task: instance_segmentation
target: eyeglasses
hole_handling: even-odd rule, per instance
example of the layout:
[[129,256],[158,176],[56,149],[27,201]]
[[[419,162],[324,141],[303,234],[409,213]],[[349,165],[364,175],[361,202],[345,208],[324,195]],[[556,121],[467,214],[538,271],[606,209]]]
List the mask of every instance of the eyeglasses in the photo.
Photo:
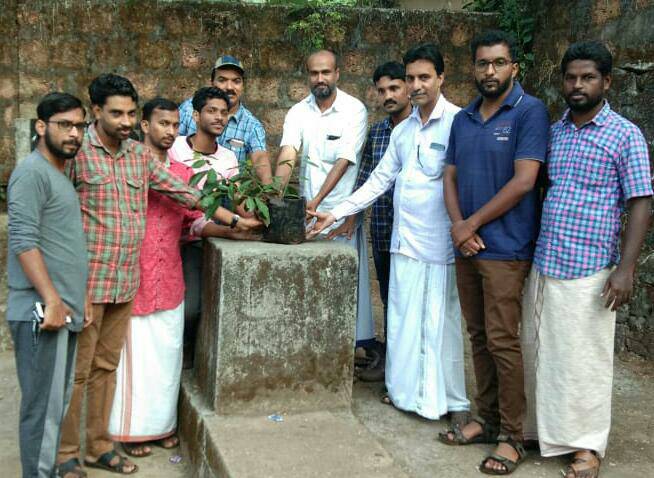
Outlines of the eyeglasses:
[[513,63],[513,62],[505,58],[498,58],[491,61],[483,60],[479,60],[474,63],[475,69],[479,72],[485,72],[490,64],[496,72],[504,69]]
[[84,132],[88,125],[86,122],[74,123],[70,121],[65,120],[57,121],[50,121],[50,120],[46,123],[52,123],[56,124],[62,131],[66,132],[70,132],[74,126],[78,132]]

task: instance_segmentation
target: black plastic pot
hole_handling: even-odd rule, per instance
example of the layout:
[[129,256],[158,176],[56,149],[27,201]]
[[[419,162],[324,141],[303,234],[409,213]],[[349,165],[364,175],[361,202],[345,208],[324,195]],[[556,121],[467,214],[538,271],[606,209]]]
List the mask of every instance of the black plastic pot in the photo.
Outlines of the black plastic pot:
[[305,222],[306,198],[293,199],[285,198],[271,198],[268,203],[270,215],[270,223],[268,227],[264,229],[263,237],[263,241],[284,244],[299,244],[305,240]]

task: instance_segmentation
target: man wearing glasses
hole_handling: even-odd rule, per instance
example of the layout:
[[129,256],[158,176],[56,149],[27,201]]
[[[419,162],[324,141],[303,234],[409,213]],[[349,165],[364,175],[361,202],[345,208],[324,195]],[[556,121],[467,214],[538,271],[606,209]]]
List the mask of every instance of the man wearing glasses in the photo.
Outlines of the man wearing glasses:
[[477,386],[476,402],[479,416],[464,426],[441,434],[439,439],[447,444],[499,443],[494,453],[482,461],[480,471],[490,474],[507,474],[512,472],[524,457],[522,424],[525,411],[523,365],[520,345],[521,295],[525,279],[530,269],[539,226],[539,203],[535,186],[541,164],[546,158],[549,123],[546,107],[539,100],[526,94],[515,79],[518,73],[514,40],[505,32],[489,31],[474,39],[471,46],[475,83],[481,95],[457,115],[452,126],[444,180],[446,205],[452,222],[451,235],[457,253],[456,264],[457,282],[462,309],[471,341]]
[[19,427],[20,451],[23,477],[54,476],[61,423],[71,392],[78,333],[89,323],[83,319],[87,277],[86,239],[83,230],[80,206],[75,189],[63,171],[66,160],[75,156],[81,146],[85,128],[85,113],[80,99],[65,93],[51,93],[43,98],[37,108],[36,132],[39,138],[37,148],[14,168],[8,187],[9,250],[8,259],[8,293],[7,318],[14,345],[17,371],[21,392]]

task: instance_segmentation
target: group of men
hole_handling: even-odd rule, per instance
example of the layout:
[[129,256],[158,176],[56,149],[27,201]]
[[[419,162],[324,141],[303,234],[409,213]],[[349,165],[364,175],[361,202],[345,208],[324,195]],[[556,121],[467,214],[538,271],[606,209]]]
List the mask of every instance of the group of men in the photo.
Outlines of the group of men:
[[[471,45],[474,80],[481,95],[463,110],[444,98],[445,64],[437,45],[425,44],[407,50],[402,62],[380,64],[372,79],[387,117],[369,128],[364,103],[338,88],[339,72],[336,54],[322,50],[305,60],[311,93],[287,112],[275,175],[287,183],[299,158],[302,195],[307,198],[307,214],[314,217],[309,236],[341,241],[356,249],[359,257],[356,344],[379,354],[373,363],[356,371],[360,380],[385,380],[382,402],[433,420],[448,416],[452,427],[438,436],[447,446],[489,442],[498,446],[479,466],[482,473],[511,474],[525,457],[525,442],[538,440],[543,457],[574,453],[565,478],[597,476],[609,433],[615,309],[629,300],[638,253],[648,227],[652,187],[647,145],[638,128],[611,110],[605,98],[611,82],[611,54],[597,41],[572,44],[562,59],[563,94],[569,109],[551,128],[546,108],[519,85],[516,47],[511,36],[495,30],[476,36]],[[192,174],[211,168],[224,178],[235,174],[249,158],[263,182],[273,181],[263,126],[241,102],[245,81],[244,67],[235,57],[221,55],[211,73],[211,84],[180,105],[159,97],[142,106],[143,143],[129,139],[136,123],[138,95],[128,79],[110,74],[98,76],[88,88],[94,121],[87,127],[81,100],[65,93],[47,94],[37,108],[38,147],[13,170],[8,189],[9,235],[9,297],[7,314],[14,342],[21,391],[20,442],[23,476],[79,478],[87,475],[80,461],[80,424],[82,393],[87,393],[86,465],[129,475],[139,468],[114,448],[116,440],[132,458],[150,455],[152,446],[176,447],[176,407],[183,356],[189,360],[200,310],[201,236],[253,239],[260,222],[247,214],[218,207],[211,221],[199,209],[201,192],[187,185]],[[385,348],[378,345],[374,337],[362,212],[371,205],[372,252],[384,307]],[[477,387],[475,417],[471,416],[464,381],[462,314],[470,336]],[[621,218],[625,203],[630,215],[619,255]],[[35,316],[35,301],[46,305],[41,324]],[[546,164],[548,184],[540,181]]]

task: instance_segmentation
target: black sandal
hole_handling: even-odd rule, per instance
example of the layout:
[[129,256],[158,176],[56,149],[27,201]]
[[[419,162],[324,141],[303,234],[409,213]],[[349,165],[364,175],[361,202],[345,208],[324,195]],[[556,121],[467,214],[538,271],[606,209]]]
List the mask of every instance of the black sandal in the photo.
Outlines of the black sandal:
[[[505,443],[511,446],[518,453],[518,459],[514,461],[506,457],[501,456],[495,453],[488,456],[483,460],[479,466],[479,469],[482,473],[490,475],[507,475],[513,473],[526,457],[526,452],[521,442],[516,441],[512,438],[504,434],[499,434],[497,441]],[[503,469],[497,470],[491,468],[487,468],[486,463],[490,460],[494,460],[503,466]]]
[[86,478],[87,476],[86,470],[84,471],[78,458],[72,458],[58,465],[57,475],[61,478],[68,474],[73,474],[77,478]]
[[[497,442],[499,431],[498,427],[488,424],[483,418],[474,415],[466,424],[466,425],[472,422],[478,423],[482,429],[481,433],[472,437],[468,438],[463,435],[462,430],[465,427],[457,423],[452,423],[451,428],[438,434],[438,439],[441,443],[452,446],[458,446],[474,444],[493,444]],[[453,434],[453,438],[449,436]]]
[[[84,462],[87,467],[102,469],[113,473],[130,475],[137,472],[139,468],[136,464],[133,464],[134,468],[130,472],[125,471],[125,468],[128,464],[127,459],[119,454],[114,449],[101,455],[96,462],[92,462],[85,460]],[[117,455],[119,458],[118,462],[112,465],[111,462]]]

